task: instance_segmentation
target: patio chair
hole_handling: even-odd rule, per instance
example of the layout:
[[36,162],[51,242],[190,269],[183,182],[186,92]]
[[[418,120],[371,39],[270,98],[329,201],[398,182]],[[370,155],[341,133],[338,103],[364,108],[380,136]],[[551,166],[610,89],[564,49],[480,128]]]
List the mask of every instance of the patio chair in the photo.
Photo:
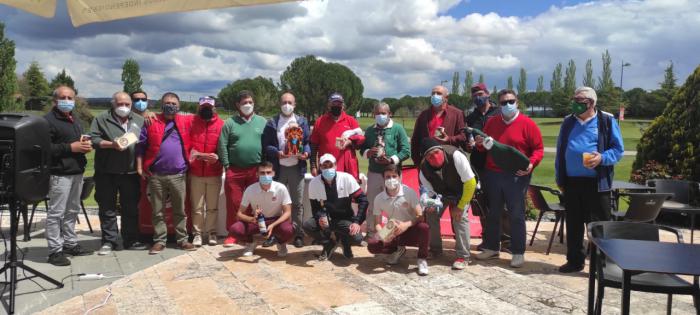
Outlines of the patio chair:
[[660,212],[663,205],[664,201],[669,199],[674,195],[667,193],[627,193],[621,195],[630,197],[628,210],[622,211],[613,211],[613,217],[618,220],[622,220],[630,222],[649,223],[655,223],[656,218]]
[[661,212],[674,213],[690,216],[690,224],[691,238],[690,243],[693,243],[694,239],[694,234],[695,218],[696,214],[700,213],[700,207],[690,204],[691,198],[691,189],[698,186],[697,182],[681,180],[652,179],[647,181],[648,186],[654,187],[657,193],[670,193],[674,195],[670,200],[666,200],[661,208]]
[[[546,255],[549,255],[552,245],[554,239],[557,235],[557,228],[560,223],[558,235],[562,244],[563,244],[563,232],[566,215],[561,192],[555,189],[543,186],[531,184],[528,188],[528,194],[535,208],[539,210],[539,213],[536,225],[529,245],[532,246],[539,226],[542,218],[546,212],[553,212],[555,215],[555,222],[546,252]],[[547,203],[541,191],[546,191],[557,196],[560,202],[558,203]]]
[[[682,235],[680,231],[670,227],[644,223],[613,221],[601,221],[589,223],[588,228],[588,239],[619,239],[653,241],[659,242],[659,232],[663,230],[675,234],[678,242],[683,243]],[[672,294],[692,295],[697,308],[700,301],[700,293],[698,289],[698,276],[694,276],[693,284],[675,275],[671,275],[655,273],[636,273],[631,276],[631,290],[652,293],[660,293],[667,294],[667,314],[671,314],[672,300]],[[605,287],[622,288],[623,273],[621,268],[605,257],[603,253],[598,250],[596,260],[597,290],[595,304],[595,314],[601,314]]]

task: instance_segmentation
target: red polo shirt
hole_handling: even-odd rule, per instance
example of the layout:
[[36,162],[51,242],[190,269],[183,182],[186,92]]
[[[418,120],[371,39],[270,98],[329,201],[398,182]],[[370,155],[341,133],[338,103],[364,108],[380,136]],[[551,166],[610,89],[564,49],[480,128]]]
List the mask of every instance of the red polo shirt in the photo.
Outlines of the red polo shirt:
[[446,110],[443,110],[441,114],[437,115],[435,107],[431,107],[431,113],[430,120],[428,124],[429,137],[434,138],[436,129],[444,124],[443,123],[443,122],[446,115]]
[[360,135],[355,135],[348,138],[353,142],[353,146],[347,149],[339,150],[336,146],[336,138],[340,137],[345,131],[359,128],[359,124],[353,117],[342,112],[337,122],[330,113],[323,114],[316,122],[312,133],[309,140],[311,144],[318,145],[318,153],[319,157],[324,154],[329,153],[333,155],[336,159],[337,170],[349,173],[357,179],[359,176],[359,170],[358,163],[354,147],[359,147],[364,141],[364,136]]

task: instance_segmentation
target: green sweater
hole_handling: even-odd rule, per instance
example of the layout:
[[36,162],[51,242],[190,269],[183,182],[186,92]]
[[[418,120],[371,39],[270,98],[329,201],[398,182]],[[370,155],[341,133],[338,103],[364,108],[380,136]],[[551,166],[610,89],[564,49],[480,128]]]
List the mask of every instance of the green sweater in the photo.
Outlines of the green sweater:
[[[384,130],[385,154],[390,159],[395,155],[398,159],[398,164],[411,157],[411,151],[409,139],[404,128],[392,120],[390,122]],[[366,129],[365,134],[365,140],[361,148],[362,155],[366,157],[366,151],[372,148],[377,143],[377,129],[375,124]],[[369,158],[369,172],[382,173],[385,166],[376,163],[374,158]]]
[[253,115],[249,121],[245,121],[241,116],[234,116],[226,120],[221,132],[218,142],[218,155],[221,162],[225,167],[231,166],[244,168],[253,166],[262,162],[262,146],[261,142],[262,134],[266,124],[266,119],[258,115]]
[[[131,145],[124,151],[108,148],[100,148],[99,145],[102,140],[109,141],[113,141],[115,138],[123,136],[127,130],[123,129],[120,122],[113,113],[112,108],[94,118],[91,125],[90,134],[92,137],[92,143],[95,150],[94,167],[96,173],[117,174],[127,174],[136,172],[135,165],[135,145]],[[128,131],[133,133],[138,137],[144,124],[144,119],[139,115],[132,112],[129,116]]]

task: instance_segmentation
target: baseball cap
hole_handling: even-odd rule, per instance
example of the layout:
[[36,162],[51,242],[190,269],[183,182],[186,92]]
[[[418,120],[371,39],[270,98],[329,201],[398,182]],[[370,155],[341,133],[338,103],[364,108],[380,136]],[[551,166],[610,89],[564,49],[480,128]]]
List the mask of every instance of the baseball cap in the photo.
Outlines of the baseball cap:
[[488,89],[484,83],[477,83],[471,86],[471,93],[473,94],[480,91],[484,91],[488,93],[489,92]]
[[328,101],[330,102],[334,102],[338,101],[340,102],[344,102],[343,96],[339,93],[333,93],[329,96]]
[[199,106],[208,105],[215,106],[215,99],[214,99],[210,97],[206,96],[204,97],[200,97],[199,100]]
[[319,160],[319,163],[322,164],[328,161],[332,162],[335,166],[336,162],[336,160],[334,156],[328,153],[322,155]]

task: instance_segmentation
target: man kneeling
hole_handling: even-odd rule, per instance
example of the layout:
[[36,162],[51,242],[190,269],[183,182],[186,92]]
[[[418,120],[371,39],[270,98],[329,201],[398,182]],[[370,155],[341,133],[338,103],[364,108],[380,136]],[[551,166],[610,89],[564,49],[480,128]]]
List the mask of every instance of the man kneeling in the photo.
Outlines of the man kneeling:
[[280,183],[273,181],[274,174],[273,165],[269,162],[264,162],[258,166],[259,182],[253,184],[246,188],[243,195],[240,208],[237,215],[239,220],[230,227],[230,233],[237,239],[248,243],[242,256],[252,256],[257,244],[253,237],[257,234],[262,234],[268,238],[263,245],[271,246],[277,241],[278,256],[283,257],[287,255],[286,243],[294,236],[293,226],[290,219],[291,215],[291,198],[286,187]]
[[[400,170],[397,165],[392,164],[386,166],[383,172],[385,190],[375,197],[373,212],[375,218],[377,234],[375,238],[370,239],[368,243],[369,252],[375,254],[390,254],[386,262],[390,264],[397,264],[406,251],[405,246],[418,246],[418,258],[417,262],[419,275],[428,275],[428,269],[427,260],[430,235],[428,226],[422,219],[422,211],[416,191],[407,186],[401,184]],[[382,220],[382,211],[386,214],[389,221],[383,228],[380,224]]]

